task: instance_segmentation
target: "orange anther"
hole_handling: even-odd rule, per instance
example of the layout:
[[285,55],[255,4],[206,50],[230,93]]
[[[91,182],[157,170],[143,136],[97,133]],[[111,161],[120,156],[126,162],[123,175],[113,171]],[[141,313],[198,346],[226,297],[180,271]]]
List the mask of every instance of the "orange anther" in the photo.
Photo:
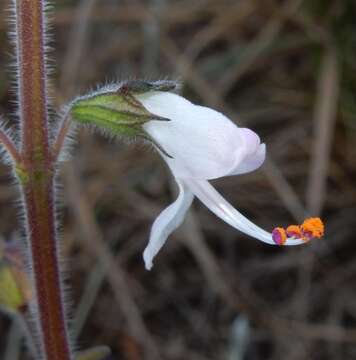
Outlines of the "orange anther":
[[287,227],[286,231],[287,237],[301,238],[302,236],[302,231],[300,227],[301,226],[295,225],[291,225]]
[[304,237],[308,240],[312,238],[321,238],[324,234],[324,225],[320,218],[310,218],[305,220],[301,226],[301,229]]
[[278,245],[284,245],[287,239],[287,235],[285,229],[280,227],[276,227],[272,232],[272,238],[274,242]]

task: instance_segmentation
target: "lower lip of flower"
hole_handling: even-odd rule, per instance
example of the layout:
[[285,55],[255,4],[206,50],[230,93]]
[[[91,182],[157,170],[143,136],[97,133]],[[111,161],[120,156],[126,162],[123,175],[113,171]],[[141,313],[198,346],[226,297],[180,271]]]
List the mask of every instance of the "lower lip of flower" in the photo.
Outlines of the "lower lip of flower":
[[285,229],[282,227],[276,227],[272,232],[272,238],[274,242],[278,245],[284,245],[289,238],[293,238],[295,239],[300,238],[306,242],[310,240],[315,238],[319,238],[323,237],[324,233],[324,224],[320,218],[316,217],[317,218],[309,218],[304,221],[301,225],[290,225]]

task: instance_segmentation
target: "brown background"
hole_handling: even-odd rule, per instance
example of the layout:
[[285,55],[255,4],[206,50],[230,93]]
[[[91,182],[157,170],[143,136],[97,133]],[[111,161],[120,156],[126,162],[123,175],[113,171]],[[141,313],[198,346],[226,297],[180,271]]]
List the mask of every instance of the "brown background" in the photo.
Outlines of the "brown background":
[[[267,246],[236,231],[215,217],[197,201],[184,225],[172,236],[157,258],[152,272],[144,271],[142,255],[154,217],[176,196],[171,175],[157,154],[148,147],[109,140],[88,130],[79,131],[70,162],[63,165],[60,180],[63,214],[62,240],[64,257],[68,263],[68,276],[79,346],[83,348],[105,343],[113,349],[113,359],[265,360],[270,359],[356,359],[356,264],[355,260],[356,202],[356,121],[356,12],[354,1],[290,0],[195,0],[95,0],[56,1],[50,59],[54,61],[53,88],[56,109],[76,95],[105,82],[133,78],[159,79],[171,78],[183,81],[182,93],[191,100],[220,110],[238,124],[244,124],[258,133],[267,145],[268,161],[261,169],[251,174],[217,180],[213,183],[235,206],[255,222],[267,229],[299,222],[304,216],[321,214],[326,224],[326,238],[298,248],[279,248]],[[0,2],[0,114],[14,113],[10,70],[13,51],[7,36],[7,1]],[[0,233],[5,238],[18,237],[17,193],[6,166],[2,166],[0,174]],[[3,353],[9,345],[9,318],[0,316],[0,345]],[[12,125],[16,116],[8,116]]]

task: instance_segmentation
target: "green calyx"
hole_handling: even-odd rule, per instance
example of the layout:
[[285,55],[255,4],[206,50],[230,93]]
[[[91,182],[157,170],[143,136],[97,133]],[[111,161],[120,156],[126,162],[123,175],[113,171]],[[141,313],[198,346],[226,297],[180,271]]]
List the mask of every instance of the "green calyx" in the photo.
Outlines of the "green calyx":
[[93,95],[93,97],[83,98],[74,103],[71,109],[71,114],[74,120],[86,124],[91,124],[110,131],[115,134],[130,135],[133,131],[129,128],[138,128],[148,121],[155,120],[169,121],[170,120],[150,113],[131,95],[115,93],[107,93],[105,94]]
[[170,121],[169,119],[150,113],[133,95],[140,94],[152,91],[170,91],[176,88],[177,84],[171,81],[159,81],[153,82],[137,80],[122,82],[115,90],[100,91],[91,95],[86,96],[79,98],[73,102],[70,111],[71,118],[78,123],[92,125],[111,134],[131,138],[140,137],[151,142],[164,153],[169,156],[145,131],[143,125],[147,122],[152,120],[165,121]]

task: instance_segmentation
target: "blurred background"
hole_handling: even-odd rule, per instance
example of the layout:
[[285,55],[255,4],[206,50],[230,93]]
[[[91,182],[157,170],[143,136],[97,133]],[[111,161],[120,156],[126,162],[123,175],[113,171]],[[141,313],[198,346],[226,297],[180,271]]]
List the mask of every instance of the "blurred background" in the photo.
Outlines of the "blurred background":
[[[64,163],[61,169],[62,244],[73,308],[73,331],[80,348],[103,344],[110,346],[113,352],[111,359],[136,360],[190,360],[356,359],[356,135],[356,3],[352,0],[117,0],[60,0],[54,5],[52,46],[54,110],[72,98],[103,83],[131,78],[157,79],[168,78],[182,81],[182,94],[194,102],[218,109],[238,124],[253,129],[267,145],[268,159],[261,169],[250,174],[219,179],[213,183],[229,201],[253,221],[267,229],[301,222],[308,215],[321,215],[327,225],[325,238],[300,247],[280,248],[265,245],[238,232],[221,221],[196,201],[184,225],[174,233],[158,256],[151,272],[144,270],[142,255],[153,220],[177,195],[171,175],[159,156],[147,146],[113,141],[87,130],[80,131],[69,162]],[[14,114],[11,68],[13,50],[7,34],[9,0],[2,0],[0,6],[0,114]],[[7,167],[0,166],[0,234],[6,240],[19,238],[18,194]],[[0,351],[4,360],[24,359],[17,327],[11,316],[0,315]],[[14,115],[8,116],[10,125],[15,123]]]

